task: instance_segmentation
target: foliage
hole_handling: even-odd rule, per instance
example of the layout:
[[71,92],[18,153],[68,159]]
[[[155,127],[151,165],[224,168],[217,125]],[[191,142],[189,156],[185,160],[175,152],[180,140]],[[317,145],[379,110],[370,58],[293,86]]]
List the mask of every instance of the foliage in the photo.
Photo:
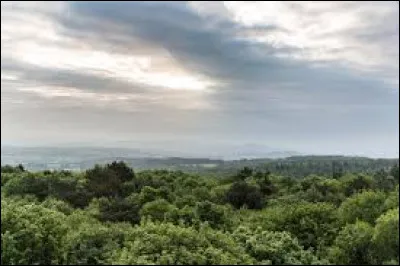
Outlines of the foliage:
[[115,171],[107,167],[104,167],[97,165],[92,169],[86,170],[87,187],[90,192],[92,192],[95,197],[111,197],[116,196],[119,194],[122,181]]
[[145,222],[140,226],[136,227],[130,231],[127,237],[123,248],[115,251],[114,257],[113,261],[118,264],[127,264],[131,265],[135,264],[180,265],[205,265],[238,264],[253,264],[255,261],[251,256],[247,255],[243,248],[235,242],[232,237],[207,227],[203,227],[198,230],[192,227],[183,227],[167,223],[160,223]]
[[294,236],[298,238],[300,244],[306,248],[320,248],[328,245],[332,242],[337,230],[337,221],[335,208],[332,204],[324,203],[298,203],[283,206],[279,206],[269,209],[267,209],[263,217],[271,222],[268,226],[270,230],[279,231],[285,231],[289,232]]
[[67,215],[71,214],[74,210],[67,202],[55,198],[49,197],[47,198],[40,204],[44,207],[53,210],[63,213]]
[[399,183],[399,165],[397,160],[397,164],[396,164],[393,166],[392,167],[390,170],[390,174],[394,179],[397,183],[398,185]]
[[216,167],[209,169],[206,168],[202,169],[197,168],[193,169],[185,167],[185,171],[192,171],[204,173],[213,173],[219,176],[229,176],[233,175],[246,166],[255,169],[268,169],[271,173],[292,178],[303,178],[313,174],[326,177],[339,179],[348,174],[356,173],[371,174],[383,168],[387,169],[395,165],[394,170],[394,174],[397,168],[397,179],[398,181],[398,159],[373,159],[362,157],[330,156],[294,156],[290,157],[277,159],[264,159],[240,160],[220,162],[215,160]]
[[375,187],[380,190],[386,191],[386,192],[391,190],[395,187],[396,183],[395,177],[391,175],[382,169],[374,174],[373,179],[374,177]]
[[203,222],[208,222],[212,228],[217,228],[221,229],[230,227],[230,213],[231,209],[229,207],[218,205],[208,201],[198,202],[194,208],[194,212],[197,219]]
[[391,191],[388,196],[384,204],[385,205],[385,209],[387,210],[400,207],[399,206],[399,186],[397,185],[394,191]]
[[20,173],[25,171],[25,170],[22,164],[18,164],[17,166],[13,166],[9,165],[1,166],[1,171],[2,175],[4,173]]
[[100,221],[121,222],[129,222],[135,224],[140,222],[140,216],[139,214],[140,206],[133,202],[126,199],[117,198],[113,199],[102,198],[98,200],[99,207],[99,211],[98,218]]
[[36,175],[30,174],[25,174],[13,179],[9,180],[4,186],[3,190],[6,195],[18,195],[31,194],[36,196],[40,200],[44,200],[49,194],[49,183],[47,178]]
[[138,196],[139,203],[142,205],[146,204],[146,203],[154,201],[158,199],[162,199],[167,200],[169,199],[169,190],[164,187],[159,188],[155,188],[148,186],[144,186]]
[[250,177],[253,173],[253,169],[250,168],[246,166],[246,167],[242,168],[244,169],[239,170],[237,174],[236,173],[236,177],[239,181],[243,181],[247,178]]
[[373,260],[371,255],[372,249],[372,238],[374,230],[372,226],[364,221],[358,221],[354,224],[348,224],[341,230],[336,238],[333,246],[330,250],[329,255],[331,261],[337,264],[352,265],[356,265],[361,264],[363,265],[373,263]]
[[140,216],[145,217],[150,217],[155,220],[162,221],[166,218],[166,215],[174,209],[174,206],[170,204],[170,203],[163,199],[157,199],[155,200],[144,204],[140,211]]
[[277,192],[277,187],[275,186],[270,178],[270,174],[271,174],[268,170],[264,172],[260,171],[257,171],[254,176],[254,178],[260,189],[260,191],[263,195],[267,196],[271,196],[273,194]]
[[346,196],[351,196],[351,195],[362,191],[363,190],[373,189],[373,180],[370,176],[366,176],[362,174],[357,174],[359,175],[347,175],[342,178],[342,182],[344,190]]
[[399,214],[398,163],[390,160],[372,160],[364,158],[328,157],[314,157],[310,156],[273,160],[242,160],[218,165],[210,170],[210,174],[198,174],[162,169],[157,170],[133,171],[125,162],[112,162],[103,166],[98,165],[84,172],[54,171],[29,172],[22,167],[2,166],[1,206],[2,240],[1,258],[3,264],[131,264],[275,264],[399,264],[398,218]]
[[399,208],[390,210],[382,215],[378,218],[376,224],[373,237],[373,241],[376,247],[375,253],[378,258],[378,263],[392,260],[399,261]]
[[245,246],[248,253],[256,259],[264,264],[280,265],[293,264],[297,265],[324,264],[328,261],[321,261],[311,252],[313,251],[306,250],[299,244],[296,238],[294,238],[287,232],[262,231],[259,229],[255,231],[251,230],[248,228],[241,226],[233,233],[234,238]]
[[335,179],[329,179],[316,176],[309,176],[299,182],[299,190],[297,194],[298,198],[311,202],[328,202],[333,204],[338,205],[346,198],[341,187],[341,182]]
[[348,198],[343,202],[338,211],[340,220],[344,223],[354,223],[357,219],[362,220],[374,225],[376,219],[385,211],[385,205],[386,197],[385,193],[378,191],[364,191],[364,192],[356,194],[349,198]]
[[67,232],[67,227],[65,223],[65,215],[55,210],[48,209],[42,206],[34,204],[29,204],[23,201],[5,200],[1,200],[1,240],[2,244],[1,255],[2,264],[25,264],[29,265],[36,264],[61,264],[63,261],[63,250],[64,246],[62,241]]
[[122,182],[127,182],[133,180],[135,177],[135,175],[132,168],[128,167],[123,161],[115,162],[115,161],[110,164],[107,164],[106,168],[111,170],[115,172],[118,177],[121,181]]
[[234,183],[233,184],[226,194],[226,200],[236,208],[241,208],[239,207],[245,206],[250,209],[262,209],[262,195],[258,188],[254,186],[250,185],[243,181],[239,181]]
[[191,207],[187,205],[182,208],[173,208],[167,213],[166,214],[166,220],[176,225],[193,225],[197,222],[196,217],[194,210],[194,207]]
[[108,227],[100,223],[81,213],[76,213],[69,217],[68,216],[67,223],[71,229],[65,239],[65,256],[66,264],[93,265],[107,264],[112,252],[116,249],[121,247],[122,242],[124,239],[124,234],[122,230],[112,230],[113,228]]
[[88,204],[92,197],[92,193],[85,188],[79,179],[63,174],[65,173],[38,174],[28,173],[26,172],[15,177],[12,177],[4,186],[2,190],[6,195],[26,195],[28,194],[33,195],[41,201],[45,200],[47,197],[51,197],[68,202],[70,204],[75,207],[84,207]]

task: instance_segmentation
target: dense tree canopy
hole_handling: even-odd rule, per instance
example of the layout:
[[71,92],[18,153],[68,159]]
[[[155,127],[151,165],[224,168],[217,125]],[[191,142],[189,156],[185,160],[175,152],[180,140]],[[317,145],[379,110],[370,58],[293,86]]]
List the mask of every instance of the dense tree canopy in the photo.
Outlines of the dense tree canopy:
[[369,264],[373,264],[373,260],[371,252],[373,251],[372,242],[372,238],[374,229],[371,225],[365,222],[361,221],[357,221],[353,224],[349,224],[344,227],[339,233],[336,238],[334,244],[330,250],[330,259],[340,264],[349,265],[356,265],[360,264],[364,265]]
[[335,174],[322,174],[318,171],[300,178],[294,178],[290,173],[296,170],[306,172],[315,169],[332,169],[332,165],[320,159],[292,159],[292,164],[270,165],[264,168],[250,164],[240,170],[234,168],[230,176],[218,177],[214,175],[186,173],[181,171],[159,170],[134,171],[123,162],[112,162],[103,166],[97,165],[84,172],[53,171],[29,172],[21,166],[3,166],[1,174],[1,227],[2,241],[1,256],[2,264],[88,264],[92,265],[109,264],[193,264],[197,265],[246,264],[300,264],[399,264],[399,212],[398,165],[370,173],[361,171],[353,173],[346,171],[351,165],[361,167],[362,161],[335,163]]
[[344,201],[341,205],[339,209],[340,219],[345,223],[353,223],[359,220],[365,221],[371,224],[374,224],[376,219],[384,212],[385,208],[385,200],[387,199],[387,195],[385,193],[378,191],[365,191],[354,195]]

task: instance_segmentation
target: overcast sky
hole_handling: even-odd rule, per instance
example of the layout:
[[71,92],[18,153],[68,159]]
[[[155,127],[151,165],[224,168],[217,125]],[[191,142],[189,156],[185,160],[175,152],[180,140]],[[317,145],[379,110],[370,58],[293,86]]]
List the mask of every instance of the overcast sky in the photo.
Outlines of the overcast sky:
[[384,157],[398,157],[399,151],[399,2],[41,2],[1,2],[1,143],[28,145],[51,144],[90,143],[96,145],[121,145],[152,144],[164,149],[215,150],[222,144],[264,145],[279,149],[321,154],[353,154]]

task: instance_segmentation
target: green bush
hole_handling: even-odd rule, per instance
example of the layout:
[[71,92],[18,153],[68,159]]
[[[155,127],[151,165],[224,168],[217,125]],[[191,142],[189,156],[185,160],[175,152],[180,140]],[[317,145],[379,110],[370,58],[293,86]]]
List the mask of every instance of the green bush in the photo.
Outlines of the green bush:
[[255,260],[246,254],[245,250],[230,236],[207,227],[203,227],[198,230],[191,227],[184,227],[175,225],[168,223],[161,223],[145,222],[131,230],[127,237],[123,249],[115,250],[112,262],[124,265],[141,264],[172,265],[203,265],[254,264]]
[[237,209],[245,206],[250,209],[261,209],[263,204],[263,196],[257,187],[250,185],[243,181],[239,181],[232,184],[230,188],[226,193],[226,199],[228,203],[229,203]]
[[299,204],[294,204],[279,206],[266,210],[263,216],[270,230],[277,231],[286,231],[290,233],[298,239],[300,244],[306,248],[320,248],[330,245],[333,240],[338,228],[335,206],[328,203],[297,203]]
[[329,257],[332,262],[336,264],[347,265],[360,265],[373,264],[373,259],[372,255],[373,249],[372,243],[373,231],[374,233],[373,227],[369,224],[362,221],[358,221],[354,224],[349,224],[344,227],[339,233],[335,240],[333,247],[330,248],[329,253]]
[[341,178],[340,179],[341,182],[346,196],[350,196],[356,193],[358,193],[364,190],[372,189],[374,185],[374,183],[372,177],[361,174],[357,174],[359,175],[346,175]]
[[30,194],[34,195],[41,201],[45,199],[49,194],[49,183],[47,178],[36,174],[28,173],[22,175],[17,178],[13,178],[7,182],[4,186],[3,190],[6,195],[19,195]]
[[114,251],[121,248],[124,240],[124,235],[129,227],[119,225],[120,229],[119,231],[116,226],[112,228],[104,225],[82,213],[74,213],[70,218],[69,216],[66,222],[70,228],[68,235],[64,238],[66,264],[74,265],[100,265],[108,264],[111,256]]
[[371,224],[374,224],[376,219],[385,211],[385,206],[384,204],[386,200],[386,194],[382,192],[369,191],[365,191],[354,195],[344,201],[341,205],[338,211],[341,222],[346,223],[354,223],[357,219],[365,221]]
[[115,171],[109,168],[97,165],[92,169],[86,170],[87,187],[88,191],[92,192],[95,197],[114,197],[120,195],[122,185],[122,181],[118,175]]
[[384,204],[386,210],[397,208],[399,208],[399,186],[397,185],[394,191],[390,192]]
[[106,222],[104,221],[115,222],[129,222],[133,224],[136,224],[140,222],[140,214],[139,216],[140,206],[133,202],[126,199],[118,198],[112,199],[102,198],[98,200],[98,204],[99,212],[97,217],[101,221]]
[[208,222],[212,228],[225,229],[230,228],[230,209],[225,206],[217,205],[213,203],[208,201],[198,202],[195,207],[194,210],[197,220],[204,222]]
[[24,264],[28,265],[37,264],[63,264],[64,249],[63,240],[67,234],[68,229],[65,223],[65,216],[63,213],[34,204],[29,204],[24,202],[9,200],[1,200],[1,240],[2,244],[1,253],[1,258],[2,264]]
[[233,236],[237,241],[245,246],[248,253],[258,261],[264,264],[281,265],[293,264],[296,265],[316,265],[320,264],[322,265],[327,263],[327,261],[321,261],[311,252],[313,251],[306,250],[298,243],[297,239],[292,237],[288,232],[284,232],[262,231],[259,229],[255,231],[241,226],[233,234]]
[[373,237],[373,241],[376,247],[375,253],[377,257],[377,263],[379,263],[392,260],[399,261],[399,208],[390,210],[383,214],[377,219]]
[[166,215],[175,209],[176,207],[165,200],[163,199],[158,199],[151,202],[144,204],[140,211],[140,216],[143,217],[150,217],[155,220],[161,221],[165,221]]

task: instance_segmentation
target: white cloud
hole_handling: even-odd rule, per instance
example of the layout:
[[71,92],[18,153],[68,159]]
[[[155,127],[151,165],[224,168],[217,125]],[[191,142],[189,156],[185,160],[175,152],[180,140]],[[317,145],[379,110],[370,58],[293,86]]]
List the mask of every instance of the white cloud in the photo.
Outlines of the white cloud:
[[275,26],[283,30],[249,37],[249,39],[278,47],[285,47],[300,48],[287,53],[279,53],[277,56],[310,61],[334,61],[341,64],[361,71],[376,70],[383,67],[390,68],[393,80],[398,80],[398,40],[397,45],[381,37],[374,40],[366,40],[359,38],[354,34],[376,33],[376,25],[391,16],[395,18],[380,26],[379,31],[391,31],[398,36],[399,6],[394,2],[332,2],[326,1],[284,2],[276,1],[256,2],[224,1],[225,6],[234,16],[235,21],[247,26]]
[[[133,50],[129,55],[101,50],[93,50],[93,47],[86,47],[84,42],[64,36],[60,32],[60,28],[57,22],[48,17],[35,13],[14,14],[13,5],[2,13],[1,33],[2,37],[2,57],[6,56],[23,62],[42,67],[67,70],[72,70],[119,79],[134,83],[141,83],[146,85],[169,89],[204,91],[217,83],[207,78],[187,71],[174,60],[166,51],[159,47],[157,53],[145,54],[141,51],[137,54]],[[21,5],[25,10],[30,6]]]

